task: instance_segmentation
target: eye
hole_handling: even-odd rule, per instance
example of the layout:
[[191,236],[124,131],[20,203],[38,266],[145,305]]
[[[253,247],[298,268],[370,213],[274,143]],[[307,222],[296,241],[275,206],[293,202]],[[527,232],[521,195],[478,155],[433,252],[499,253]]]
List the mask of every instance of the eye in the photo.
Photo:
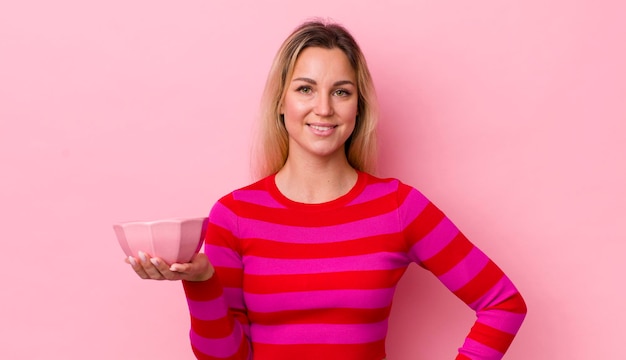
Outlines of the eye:
[[350,92],[344,89],[338,89],[333,93],[337,96],[343,97],[348,96],[351,94]]
[[309,94],[313,91],[312,90],[310,87],[306,86],[301,86],[297,88],[296,91],[303,94]]

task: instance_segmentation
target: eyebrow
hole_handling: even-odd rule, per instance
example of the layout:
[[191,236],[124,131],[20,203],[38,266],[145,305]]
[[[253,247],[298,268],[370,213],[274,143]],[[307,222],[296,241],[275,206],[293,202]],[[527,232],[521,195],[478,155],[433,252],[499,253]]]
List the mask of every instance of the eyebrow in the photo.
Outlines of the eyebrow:
[[[293,78],[292,82],[295,81],[302,81],[315,85],[318,83],[314,80],[309,78],[303,77]],[[352,81],[348,80],[341,80],[334,83],[333,86],[350,85],[356,86]]]

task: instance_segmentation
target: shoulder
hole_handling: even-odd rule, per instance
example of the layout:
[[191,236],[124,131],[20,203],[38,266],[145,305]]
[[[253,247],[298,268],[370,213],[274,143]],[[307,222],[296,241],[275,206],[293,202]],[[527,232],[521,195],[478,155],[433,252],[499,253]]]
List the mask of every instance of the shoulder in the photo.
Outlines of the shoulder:
[[267,182],[272,180],[268,177],[257,181],[253,183],[235,190],[221,197],[212,207],[209,216],[210,222],[227,229],[237,229],[240,216],[247,217],[258,213],[259,205],[266,203],[272,198],[268,195]]
[[367,182],[366,189],[377,189],[384,192],[389,193],[394,193],[398,196],[402,198],[406,197],[410,193],[419,194],[419,196],[424,196],[419,190],[412,186],[402,181],[397,178],[391,177],[380,177],[367,173],[362,173],[366,176]]
[[408,184],[396,178],[391,177],[385,178],[373,176],[367,173],[368,181],[368,185],[363,192],[363,196],[370,199],[377,198],[381,199],[386,198],[389,202],[393,203],[400,216],[406,220],[413,218],[427,209],[434,208],[434,204],[419,190],[415,187]]
[[270,184],[273,184],[274,175],[270,175],[270,176],[263,178],[243,187],[238,188],[223,196],[218,200],[216,205],[220,204],[230,208],[234,207],[238,203],[242,202],[247,203],[262,203],[266,202],[271,198],[270,189]]

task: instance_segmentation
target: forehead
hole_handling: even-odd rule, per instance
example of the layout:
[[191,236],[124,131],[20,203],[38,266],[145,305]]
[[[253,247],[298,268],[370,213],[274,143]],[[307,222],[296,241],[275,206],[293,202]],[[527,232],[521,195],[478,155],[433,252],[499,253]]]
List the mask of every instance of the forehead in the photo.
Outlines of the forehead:
[[347,80],[354,80],[355,76],[355,72],[348,58],[343,51],[337,48],[330,49],[318,47],[308,47],[301,52],[296,60],[292,77],[297,77],[304,76],[311,77],[315,76],[320,77],[340,77]]

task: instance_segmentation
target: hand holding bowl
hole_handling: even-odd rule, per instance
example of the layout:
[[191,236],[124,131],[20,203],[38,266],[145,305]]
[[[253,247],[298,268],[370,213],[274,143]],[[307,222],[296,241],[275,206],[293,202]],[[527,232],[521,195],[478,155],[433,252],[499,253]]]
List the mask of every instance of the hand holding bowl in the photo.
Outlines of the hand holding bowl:
[[161,259],[169,264],[190,262],[194,255],[200,251],[204,238],[208,218],[198,217],[200,218],[179,218],[142,222],[142,221],[118,223],[113,225],[114,230],[120,245],[126,256],[139,257],[140,251]]

